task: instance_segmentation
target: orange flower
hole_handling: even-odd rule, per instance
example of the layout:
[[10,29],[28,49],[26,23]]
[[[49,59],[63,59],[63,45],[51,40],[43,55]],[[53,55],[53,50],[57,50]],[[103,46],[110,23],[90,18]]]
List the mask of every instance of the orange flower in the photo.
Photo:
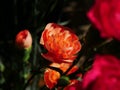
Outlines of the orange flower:
[[[50,89],[52,89],[57,83],[57,82],[60,78],[60,73],[57,71],[47,68],[44,74],[44,79],[46,86]],[[53,63],[49,66],[55,67],[61,69],[64,73],[70,66],[70,64],[66,63],[60,63],[62,64],[55,63]],[[67,73],[70,74],[77,70],[78,68],[79,67],[75,66]]]
[[71,31],[69,28],[66,28],[62,26],[58,25],[54,23],[49,23],[45,28],[45,29],[42,34],[40,41],[40,44],[44,45],[44,46],[48,51],[48,52],[44,54],[43,52],[42,55],[42,56],[47,59],[53,62],[61,63],[64,62],[74,62],[72,61],[76,58],[76,54],[80,51],[81,47],[81,45],[77,36],[72,32]]
[[44,75],[44,78],[46,86],[50,89],[51,89],[56,85],[58,80],[60,77],[60,73],[56,71],[51,69],[47,69]]
[[32,43],[32,38],[30,32],[27,30],[23,30],[21,31],[16,35],[16,39],[15,42],[18,47],[22,49],[24,48],[27,49],[31,47]]
[[[54,70],[47,68],[44,74],[44,78],[46,86],[50,89],[52,89],[57,83],[57,81],[60,77],[60,73]],[[49,66],[52,66],[58,68],[60,67],[60,65],[56,63],[53,63]]]

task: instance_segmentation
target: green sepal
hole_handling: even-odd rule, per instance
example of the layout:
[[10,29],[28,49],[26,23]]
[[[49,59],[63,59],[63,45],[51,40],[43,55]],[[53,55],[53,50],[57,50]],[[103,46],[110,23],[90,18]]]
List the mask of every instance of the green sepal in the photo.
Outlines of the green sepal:
[[70,84],[70,80],[69,77],[65,76],[61,76],[59,80],[58,81],[58,86],[66,86],[66,85]]
[[0,61],[0,72],[3,72],[5,68],[4,64]]
[[24,53],[23,60],[24,62],[28,62],[29,58],[30,58],[30,54],[32,49],[32,45],[30,48],[24,49]]

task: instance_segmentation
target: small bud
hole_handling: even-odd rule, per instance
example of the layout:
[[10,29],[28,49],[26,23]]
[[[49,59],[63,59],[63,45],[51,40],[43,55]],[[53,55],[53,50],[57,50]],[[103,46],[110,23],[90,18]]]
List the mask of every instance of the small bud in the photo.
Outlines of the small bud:
[[21,49],[27,49],[31,47],[32,45],[32,38],[30,32],[28,30],[25,30],[21,31],[17,34],[15,42],[17,47]]

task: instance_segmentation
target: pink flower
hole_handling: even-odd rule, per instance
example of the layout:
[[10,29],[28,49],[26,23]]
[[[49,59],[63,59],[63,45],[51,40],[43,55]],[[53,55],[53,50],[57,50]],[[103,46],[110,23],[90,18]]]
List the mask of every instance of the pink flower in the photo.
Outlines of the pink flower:
[[84,88],[81,90],[120,90],[120,60],[113,56],[109,55],[102,55],[104,56],[97,55],[95,58],[95,60],[92,66],[91,70],[88,71],[83,78],[82,87]]
[[46,53],[42,53],[42,56],[47,59],[53,62],[61,63],[64,62],[71,62],[69,63],[73,62],[74,59],[75,61],[76,55],[80,50],[81,48],[81,43],[79,42],[79,38],[73,33],[70,31],[70,29],[64,27],[56,24],[54,23],[49,23],[45,28],[45,30],[43,32],[40,40],[40,44],[44,45],[44,47],[49,51]]
[[114,38],[118,40],[120,40],[120,0],[96,0],[94,5],[87,14],[87,15],[89,18],[98,29],[100,32],[101,37],[106,38]]
[[21,31],[16,35],[16,39],[15,42],[18,47],[22,49],[27,49],[31,47],[32,45],[32,38],[30,32],[27,30],[23,30]]

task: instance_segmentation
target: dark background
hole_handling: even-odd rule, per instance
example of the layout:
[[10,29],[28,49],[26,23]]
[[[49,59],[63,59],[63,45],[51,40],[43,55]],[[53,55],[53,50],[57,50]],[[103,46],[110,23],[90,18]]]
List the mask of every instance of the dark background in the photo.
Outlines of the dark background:
[[[86,20],[82,20],[86,16],[84,16],[86,11],[88,10],[91,5],[93,1],[94,0],[65,0],[66,1],[64,4],[64,0],[59,0],[57,1],[59,2],[55,7],[55,9],[51,12],[47,14],[49,15],[44,16],[44,19],[42,20],[40,20],[40,18],[45,11],[48,12],[49,12],[49,7],[51,7],[53,3],[49,4],[47,3],[51,2],[47,0],[38,0],[38,2],[36,6],[35,5],[34,7],[35,1],[36,0],[4,0],[0,1],[0,34],[0,40],[9,40],[15,38],[16,33],[21,30],[26,28],[31,30],[32,29],[36,29],[35,27],[37,26],[33,25],[34,20],[37,18],[39,26],[42,24],[40,24],[43,20],[46,23],[51,22],[55,22],[57,21],[59,16],[62,10],[62,20],[70,19],[72,20],[71,24],[75,26],[77,26],[81,24],[86,23]],[[73,7],[74,9],[70,11],[63,11],[63,8],[70,5],[69,2],[76,2],[77,4],[77,5]],[[40,15],[35,17],[34,16],[34,11],[33,11],[35,7],[37,7],[39,11],[41,11]],[[51,1],[52,2],[55,2],[52,0]],[[72,8],[72,6],[70,7]],[[69,26],[71,26],[70,24]]]

